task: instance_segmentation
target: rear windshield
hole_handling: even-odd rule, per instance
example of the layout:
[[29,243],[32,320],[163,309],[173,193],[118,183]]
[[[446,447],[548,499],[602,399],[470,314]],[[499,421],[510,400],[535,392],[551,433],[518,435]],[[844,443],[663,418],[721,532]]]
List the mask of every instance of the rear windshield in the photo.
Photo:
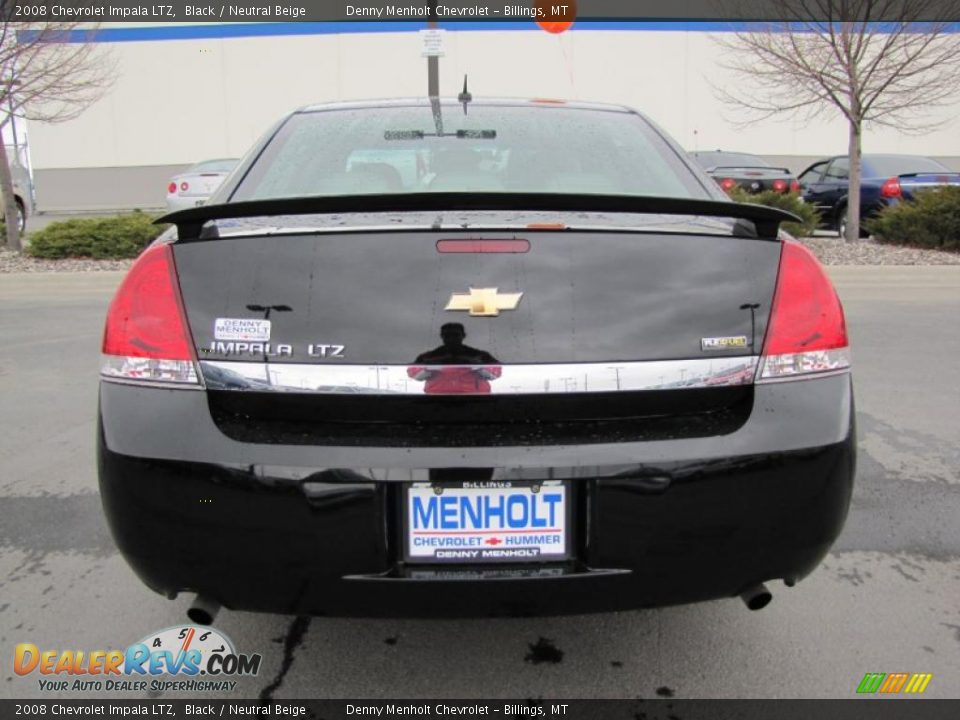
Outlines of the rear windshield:
[[890,177],[900,175],[918,173],[938,173],[951,172],[947,167],[932,159],[920,156],[907,156],[899,157],[889,156],[887,157],[872,157],[865,160],[866,170],[877,177]]
[[769,164],[762,158],[754,155],[738,153],[697,152],[692,154],[694,158],[704,169],[710,169],[716,167],[729,167],[733,168],[752,167],[769,167]]
[[467,116],[459,105],[444,105],[438,121],[429,105],[308,111],[290,116],[231,195],[232,201],[290,197],[437,192],[513,192],[618,194],[707,199],[712,197],[676,153],[641,117],[630,113],[543,106],[469,106]]

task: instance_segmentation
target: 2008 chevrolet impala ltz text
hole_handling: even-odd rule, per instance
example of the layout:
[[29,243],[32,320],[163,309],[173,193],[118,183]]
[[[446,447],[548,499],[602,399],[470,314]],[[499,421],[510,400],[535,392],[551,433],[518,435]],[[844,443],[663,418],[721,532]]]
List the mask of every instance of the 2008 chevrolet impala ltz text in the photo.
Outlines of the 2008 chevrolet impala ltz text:
[[845,319],[836,292],[814,256],[778,228],[794,216],[776,209],[735,203],[653,122],[628,108],[556,101],[472,100],[419,99],[318,105],[292,112],[255,145],[207,204],[165,216],[173,226],[140,255],[119,288],[106,317],[99,400],[99,476],[104,507],[118,547],[145,584],[164,595],[197,594],[190,617],[208,623],[217,608],[303,614],[421,616],[584,612],[648,607],[740,596],[754,609],[768,603],[770,580],[791,586],[814,570],[841,531],[850,501],[855,466],[853,396]]

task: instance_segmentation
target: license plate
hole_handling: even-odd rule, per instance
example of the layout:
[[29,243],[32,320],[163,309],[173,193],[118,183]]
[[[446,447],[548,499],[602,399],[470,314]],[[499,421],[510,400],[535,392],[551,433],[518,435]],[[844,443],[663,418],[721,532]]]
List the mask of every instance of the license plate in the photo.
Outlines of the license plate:
[[408,562],[469,564],[490,562],[535,563],[560,561],[569,558],[568,536],[570,507],[568,487],[557,481],[537,486],[516,484],[508,487],[444,487],[439,494],[432,485],[425,483],[408,486],[405,501],[406,555]]

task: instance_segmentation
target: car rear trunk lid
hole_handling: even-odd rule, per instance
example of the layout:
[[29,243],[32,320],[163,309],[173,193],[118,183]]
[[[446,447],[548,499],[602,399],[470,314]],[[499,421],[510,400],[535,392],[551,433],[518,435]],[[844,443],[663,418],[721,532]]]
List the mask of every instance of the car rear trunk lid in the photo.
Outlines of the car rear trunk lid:
[[[780,243],[753,239],[659,232],[564,232],[350,232],[238,237],[173,245],[188,320],[201,360],[332,366],[408,366],[420,364],[466,364],[537,365],[747,357],[758,354],[770,308],[780,253]],[[444,241],[510,241],[527,240],[528,252],[448,252]],[[452,324],[462,326],[461,347],[451,349],[441,336],[442,327]]]

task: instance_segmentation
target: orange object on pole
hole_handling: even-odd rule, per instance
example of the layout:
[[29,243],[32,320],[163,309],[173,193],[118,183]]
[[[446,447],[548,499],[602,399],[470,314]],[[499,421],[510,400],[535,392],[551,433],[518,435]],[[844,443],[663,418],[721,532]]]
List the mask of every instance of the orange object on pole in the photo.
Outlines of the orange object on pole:
[[[538,11],[538,16],[535,21],[540,28],[552,34],[558,34],[566,31],[573,25],[576,15],[576,0],[536,0],[534,6]],[[564,8],[560,14],[553,15],[553,7]],[[569,20],[558,20],[554,18],[569,18]]]

